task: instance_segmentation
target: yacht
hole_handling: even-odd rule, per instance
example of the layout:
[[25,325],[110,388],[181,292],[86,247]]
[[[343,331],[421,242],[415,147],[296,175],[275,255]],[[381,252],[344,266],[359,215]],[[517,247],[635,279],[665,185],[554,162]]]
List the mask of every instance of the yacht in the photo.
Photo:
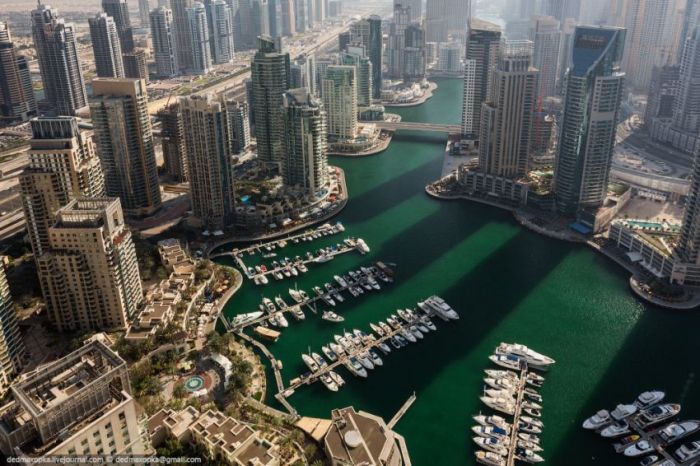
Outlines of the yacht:
[[305,315],[300,306],[292,306],[290,309],[293,316],[298,320],[303,320],[305,319]]
[[288,323],[287,319],[284,317],[283,312],[279,311],[275,313],[275,316],[280,327],[285,328],[287,328],[289,324]]
[[367,376],[367,372],[365,368],[361,365],[355,357],[350,357],[344,364],[349,371],[354,375],[359,377],[366,378]]
[[524,433],[518,433],[518,438],[521,440],[537,444],[539,445],[540,444],[540,440],[538,436],[532,434]]
[[348,284],[343,278],[338,275],[334,275],[334,279],[338,285],[344,288],[348,286]]
[[276,312],[276,308],[274,304],[271,300],[267,298],[263,298],[263,304],[268,312],[271,313],[272,313]]
[[386,321],[393,329],[398,330],[402,326],[391,316],[387,318]]
[[523,391],[524,392],[524,396],[534,401],[541,403],[543,399],[541,395],[531,388],[527,387],[525,387]]
[[513,415],[515,410],[515,405],[514,400],[506,398],[493,398],[485,396],[481,396],[481,401],[489,407],[495,410],[509,415]]
[[276,270],[272,272],[273,277],[278,281],[283,279],[285,277],[278,271]]
[[485,438],[489,438],[491,437],[499,439],[508,439],[509,432],[502,428],[490,425],[480,425],[472,427],[472,432],[481,437]]
[[636,405],[632,404],[625,405],[623,404],[618,404],[616,408],[610,413],[612,418],[619,421],[635,413],[638,409]]
[[415,325],[411,325],[410,327],[409,325],[409,331],[418,339],[423,339],[424,337],[421,331]]
[[422,316],[421,318],[420,316],[420,320],[429,330],[433,331],[437,331],[437,328],[430,318],[426,316]]
[[396,337],[391,337],[389,340],[392,346],[396,349],[398,349],[402,347],[402,345],[401,345]]
[[630,445],[640,440],[640,435],[632,434],[622,438],[617,442],[613,443],[613,447],[616,453],[621,453]]
[[309,300],[309,296],[305,291],[300,289],[299,291],[298,289],[299,294],[301,297],[303,301],[305,301]]
[[656,465],[656,464],[659,459],[660,458],[656,455],[649,455],[644,458],[640,461],[640,465],[643,466],[649,466]]
[[328,365],[327,361],[320,355],[319,354],[314,352],[311,355],[315,362],[317,363],[320,368],[324,368]]
[[319,377],[321,381],[330,391],[334,392],[337,392],[339,388],[337,384],[329,374],[323,374]]
[[383,366],[383,362],[381,358],[374,350],[370,349],[368,351],[372,361],[375,366]]
[[534,434],[540,434],[542,433],[542,429],[540,427],[521,421],[520,421],[517,427],[519,431]]
[[337,385],[339,387],[343,386],[345,383],[344,379],[336,372],[332,370],[328,372],[328,374],[333,380]]
[[488,438],[477,436],[478,437],[473,437],[473,441],[481,448],[495,453],[503,457],[507,456],[508,450],[500,440],[494,437],[488,437]]
[[345,319],[341,316],[332,311],[324,311],[322,315],[322,319],[327,321],[336,323],[343,322]]
[[521,359],[514,355],[509,355],[495,354],[488,357],[490,360],[497,365],[508,369],[515,370],[520,370]]
[[353,348],[353,344],[346,338],[342,336],[335,335],[334,337],[336,342],[339,344],[347,351],[351,350]]
[[314,259],[314,262],[319,263],[324,263],[329,261],[333,259],[335,257],[334,256],[326,254],[327,253],[322,253]]
[[308,269],[306,265],[302,262],[298,262],[296,266],[299,271],[299,272],[304,273],[308,272]]
[[395,335],[394,337],[399,343],[401,347],[406,346],[408,345],[408,341],[400,335]]
[[513,381],[514,385],[519,380],[519,376],[514,372],[506,370],[490,369],[486,369],[485,372],[488,376],[494,379],[505,379]]
[[647,391],[640,394],[634,403],[640,409],[644,409],[650,407],[659,403],[665,398],[665,393],[662,391]]
[[370,328],[381,337],[382,336],[386,335],[385,334],[384,330],[378,325],[373,323],[370,323]]
[[518,447],[526,449],[531,450],[534,452],[542,452],[543,448],[538,444],[534,442],[518,439],[516,444]]
[[495,379],[487,377],[483,380],[487,385],[497,390],[505,390],[513,392],[517,389],[517,385],[508,379]]
[[319,366],[310,355],[306,354],[302,354],[302,357],[301,355],[303,361],[312,372],[315,372],[319,370]]
[[537,409],[528,407],[526,407],[522,410],[528,415],[534,417],[540,418],[542,414],[541,409]]
[[408,323],[412,323],[414,321],[414,317],[407,312],[406,310],[400,309],[396,312],[404,321]]
[[421,333],[426,334],[430,332],[430,331],[420,320],[416,320],[415,322],[415,326]]
[[639,440],[639,441],[627,447],[623,452],[625,456],[630,457],[638,457],[652,452],[655,450],[653,445],[649,441],[645,440]]
[[520,357],[526,360],[528,364],[534,367],[540,367],[544,369],[555,363],[555,360],[547,356],[533,350],[524,345],[516,343],[504,343],[502,342],[497,349],[506,354],[510,353]]
[[391,349],[389,345],[388,346],[385,342],[381,342],[377,344],[377,347],[385,354],[387,354],[391,352]]
[[354,297],[356,297],[360,295],[360,294],[354,286],[349,286],[347,289],[350,294]]
[[657,435],[666,443],[672,443],[693,433],[700,429],[700,422],[695,420],[689,421],[675,422],[668,425],[661,430]]
[[371,370],[375,368],[375,366],[373,362],[371,357],[367,351],[363,351],[356,356],[358,360],[362,365],[364,367]]
[[540,428],[544,428],[544,426],[543,422],[539,419],[524,415],[523,414],[520,418],[520,419],[525,422],[533,425]]
[[291,278],[292,274],[290,270],[287,268],[283,268],[285,269],[281,269],[281,271],[285,277],[290,278]]
[[680,461],[684,463],[688,462],[693,459],[700,457],[700,441],[695,441],[689,444],[685,444],[680,447],[674,452],[674,456]]
[[267,285],[269,282],[268,278],[264,275],[258,275],[257,278],[260,285]]
[[292,289],[288,289],[289,294],[296,303],[300,303],[304,300],[303,299],[301,295],[300,290]]
[[425,301],[439,316],[445,320],[458,320],[459,316],[457,312],[446,303],[443,299],[438,296],[432,296]]
[[367,254],[370,250],[369,246],[367,245],[363,239],[359,238],[356,241],[356,247],[359,252],[363,255]]
[[286,302],[279,296],[275,297],[275,302],[277,306],[278,306],[280,310],[284,310],[284,309],[288,308],[288,306]]
[[535,381],[541,384],[545,381],[545,378],[542,376],[533,372],[528,372],[527,375],[527,379]]
[[600,433],[601,436],[605,438],[612,438],[621,436],[625,435],[631,432],[629,425],[625,420],[620,422],[615,422],[609,425],[603,429]]
[[475,457],[477,462],[489,466],[505,466],[505,459],[501,456],[495,453],[491,452],[481,451],[475,451]]
[[483,426],[492,426],[499,427],[509,433],[511,425],[502,417],[497,415],[477,415],[472,418],[479,424]]
[[298,276],[299,273],[296,267],[292,265],[289,265],[288,268],[290,271],[292,276]]
[[387,323],[383,322],[380,321],[379,324],[378,324],[385,333],[388,334],[392,333],[392,329],[391,328]]
[[336,361],[338,359],[338,355],[328,346],[324,345],[321,348],[321,349],[324,355],[332,362]]
[[525,408],[534,409],[538,410],[542,409],[542,406],[539,404],[528,400],[524,400],[521,405]]
[[515,394],[511,391],[503,390],[489,389],[485,389],[484,392],[486,396],[493,398],[497,398],[501,397],[506,398],[512,398],[514,402],[515,400]]
[[335,300],[338,302],[344,302],[344,298],[343,297],[338,290],[334,289],[330,292],[334,300]]
[[399,333],[406,339],[412,343],[418,342],[415,336],[405,328],[400,328]]
[[526,462],[531,464],[543,462],[545,460],[541,456],[531,450],[520,448],[516,448],[515,458],[521,461]]
[[329,347],[335,354],[340,355],[345,353],[345,350],[340,344],[333,342],[328,344]]
[[677,404],[663,404],[659,405],[656,405],[641,411],[637,419],[637,421],[643,429],[669,419],[677,415],[681,409],[681,405]]

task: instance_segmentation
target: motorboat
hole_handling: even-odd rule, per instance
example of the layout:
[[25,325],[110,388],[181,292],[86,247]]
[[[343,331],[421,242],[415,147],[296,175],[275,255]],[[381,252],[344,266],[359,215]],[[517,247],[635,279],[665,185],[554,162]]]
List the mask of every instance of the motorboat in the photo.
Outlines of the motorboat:
[[303,301],[305,301],[309,300],[309,295],[304,290],[300,289],[301,290],[298,290],[301,297]]
[[413,316],[410,315],[406,310],[400,309],[396,312],[404,321],[408,323],[412,323],[414,320]]
[[281,269],[282,274],[286,277],[289,278],[291,278],[292,274],[290,270],[291,269],[284,267],[286,268]]
[[375,366],[383,366],[383,362],[381,358],[376,352],[370,349],[368,352],[371,357],[372,361]]
[[422,316],[421,315],[420,320],[428,329],[432,331],[436,331],[438,329],[437,328],[430,318],[426,316]]
[[524,415],[520,415],[520,419],[525,422],[531,424],[540,428],[544,428],[544,426],[543,422],[539,419]]
[[353,348],[353,344],[344,337],[345,336],[334,335],[334,338],[337,344],[341,345],[341,346],[345,351],[349,351]]
[[377,345],[378,348],[385,354],[387,354],[391,352],[391,348],[387,343],[383,342],[379,342]]
[[370,328],[376,333],[380,336],[384,336],[385,334],[384,330],[378,325],[373,323],[370,323]]
[[680,461],[684,463],[688,462],[699,457],[700,457],[700,441],[695,441],[689,444],[685,444],[680,447],[674,452],[674,456]]
[[336,323],[343,322],[345,319],[341,316],[332,311],[324,311],[322,315],[322,319],[327,321]]
[[294,317],[298,320],[303,320],[305,319],[305,315],[300,306],[296,305],[290,308],[289,307],[290,311]]
[[314,352],[315,353],[311,353],[311,355],[314,360],[318,365],[320,368],[324,368],[328,365],[327,361],[319,354]]
[[426,334],[430,332],[429,328],[428,328],[419,320],[417,320],[413,322],[415,322],[415,326],[422,334]]
[[302,273],[307,273],[308,271],[308,269],[306,265],[302,262],[298,262],[296,266],[297,269]]
[[512,380],[515,384],[519,379],[518,374],[514,372],[506,370],[490,369],[486,369],[485,372],[489,377],[496,379],[505,379]]
[[393,333],[391,328],[387,323],[383,322],[380,321],[378,324],[381,329],[387,334]]
[[640,435],[632,434],[622,438],[617,442],[612,444],[614,449],[616,453],[621,453],[630,445],[636,443],[640,439]]
[[537,352],[524,345],[516,343],[506,343],[502,342],[497,348],[502,352],[508,354],[508,353],[513,354],[524,359],[533,367],[545,369],[549,366],[555,363],[555,360],[547,356]]
[[319,377],[321,381],[329,390],[333,392],[337,392],[339,388],[337,384],[329,374],[323,374]]
[[284,279],[284,278],[283,274],[276,270],[272,272],[273,277],[278,281]]
[[350,357],[344,364],[347,369],[354,375],[363,378],[367,378],[367,372],[366,370],[355,357]]
[[330,342],[328,346],[335,354],[340,355],[345,353],[345,349],[339,344],[338,343]]
[[291,275],[297,277],[299,273],[296,267],[292,265],[290,265],[289,264],[288,269],[291,273]]
[[521,461],[526,462],[531,464],[543,462],[544,460],[540,455],[531,450],[516,447],[515,458]]
[[274,314],[270,316],[268,320],[268,323],[274,327],[278,327],[279,326],[276,315],[274,315]]
[[486,438],[490,438],[507,439],[510,431],[491,425],[480,425],[472,427],[472,432],[481,437]]
[[483,380],[487,385],[495,389],[500,390],[505,390],[513,392],[517,389],[517,386],[508,379],[495,379],[487,377]]
[[509,398],[513,399],[514,402],[515,400],[515,395],[513,392],[505,390],[487,389],[485,389],[484,392],[486,396],[493,398],[497,398],[501,397],[505,398]]
[[540,418],[542,414],[540,409],[525,407],[524,409],[523,407],[523,412],[530,416]]
[[287,328],[289,324],[288,323],[287,319],[284,317],[283,312],[279,311],[275,313],[275,316],[280,327],[285,328]]
[[302,354],[302,357],[301,355],[303,361],[312,372],[316,372],[319,370],[319,366],[317,362],[313,359],[313,357],[307,354]]
[[411,332],[404,328],[400,328],[399,332],[403,337],[412,343],[418,342],[416,338]]
[[537,402],[540,403],[544,400],[543,399],[541,395],[531,388],[527,387],[525,387],[523,391],[525,397]]
[[393,317],[388,317],[386,320],[386,321],[390,327],[396,330],[397,330],[402,327],[401,326]]
[[271,300],[267,298],[263,298],[262,302],[266,309],[268,313],[273,313],[277,310],[274,304]]
[[473,416],[473,419],[479,424],[483,426],[492,426],[499,427],[509,433],[511,426],[503,417],[496,415],[479,415]]
[[526,374],[526,378],[533,381],[537,382],[541,384],[545,381],[545,378],[541,375],[537,374],[533,372],[529,372]]
[[643,466],[651,466],[655,464],[659,459],[660,458],[656,455],[650,455],[645,457],[640,461],[640,465]]
[[396,349],[398,349],[402,347],[404,345],[401,345],[396,337],[391,337],[389,340],[392,346]]
[[604,428],[600,433],[601,436],[605,438],[612,438],[617,437],[628,434],[631,432],[629,425],[626,421],[619,421],[611,424]]
[[487,438],[483,437],[477,436],[473,437],[473,441],[481,448],[485,450],[493,452],[503,457],[508,455],[508,450],[505,446],[502,441],[494,437],[489,437]]
[[540,440],[538,436],[534,435],[535,434],[524,433],[520,432],[522,433],[518,433],[518,438],[525,441],[534,443],[539,445],[540,444]]
[[641,411],[637,418],[637,421],[643,429],[644,428],[654,425],[669,419],[677,415],[681,409],[681,405],[677,404],[658,404]]
[[650,453],[654,451],[654,446],[648,441],[643,439],[625,448],[623,454],[628,457],[638,457]]
[[329,346],[323,345],[321,349],[323,353],[329,360],[333,362],[337,360],[338,356]]
[[303,300],[300,290],[292,289],[291,288],[288,290],[289,294],[296,303],[301,303]]
[[542,409],[542,406],[539,404],[528,400],[524,400],[521,405],[525,408],[535,409],[540,410]]
[[700,422],[695,420],[689,420],[691,421],[674,422],[661,429],[658,435],[665,443],[669,444],[681,439],[699,430],[700,428]]
[[477,462],[489,466],[505,466],[505,459],[501,456],[496,453],[480,450],[475,452],[475,457]]
[[344,331],[344,335],[347,340],[352,342],[354,346],[360,347],[362,345],[362,341],[360,336],[346,331],[345,333]]
[[534,434],[540,434],[542,433],[542,429],[540,427],[521,421],[520,421],[517,427],[518,431]]
[[481,396],[481,401],[489,407],[495,410],[509,415],[513,415],[515,410],[515,404],[512,398],[493,398],[486,396]]
[[343,386],[345,383],[344,379],[336,372],[334,371],[329,371],[328,374],[333,380],[337,385],[339,387]]
[[399,343],[402,347],[408,345],[408,341],[400,335],[395,335],[394,337]]
[[363,239],[359,238],[356,241],[356,247],[359,252],[363,255],[367,254],[370,250],[369,246],[366,243]]
[[287,308],[288,306],[286,302],[279,296],[278,296],[273,299],[275,299],[275,303],[281,311]]
[[612,418],[618,421],[630,416],[636,412],[637,412],[638,408],[635,404],[618,404],[616,408],[610,413]]
[[527,441],[520,439],[518,439],[516,443],[518,447],[526,449],[531,450],[534,452],[542,452],[543,448],[538,444],[534,442]]
[[409,325],[409,331],[418,339],[423,339],[424,337],[422,333],[415,325],[411,325],[410,327]]
[[333,277],[337,284],[343,288],[347,287],[348,285],[347,281],[340,276],[338,275],[334,275],[334,277]]
[[362,365],[364,367],[371,370],[375,368],[375,366],[370,355],[367,351],[365,351],[358,354],[357,357],[358,360]]
[[231,322],[233,326],[239,326],[255,320],[261,318],[264,313],[260,311],[256,311],[249,313],[236,315]]
[[519,370],[521,363],[521,359],[514,355],[509,355],[495,354],[488,357],[495,364],[502,367],[513,370]]
[[446,303],[443,299],[438,296],[431,296],[425,301],[439,316],[445,320],[458,320],[459,316],[457,312]]
[[646,391],[640,394],[634,402],[637,407],[641,409],[647,408],[656,404],[662,402],[665,397],[665,392],[656,390],[651,391]]

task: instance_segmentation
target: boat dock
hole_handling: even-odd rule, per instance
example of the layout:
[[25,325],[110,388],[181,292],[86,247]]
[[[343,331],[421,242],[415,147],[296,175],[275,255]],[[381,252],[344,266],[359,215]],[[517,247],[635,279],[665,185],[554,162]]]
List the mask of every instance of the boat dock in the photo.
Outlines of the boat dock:
[[508,455],[506,459],[506,466],[514,466],[516,460],[515,457],[516,447],[518,438],[520,418],[522,414],[522,404],[525,392],[528,368],[527,364],[524,360],[521,364],[520,376],[518,380],[518,385],[516,395],[517,396],[512,427],[510,434],[510,440],[508,450]]
[[[639,440],[647,440],[653,447],[656,454],[660,455],[661,459],[671,461],[673,465],[680,465],[685,463],[680,462],[670,453],[665,448],[665,444],[658,438],[657,434],[666,427],[666,425],[662,425],[652,431],[648,431],[643,428],[638,421],[637,416],[633,416],[626,421],[633,433],[640,436]],[[694,464],[693,459],[687,463]],[[683,442],[680,442],[678,446]]]
[[416,400],[416,396],[415,391],[404,403],[400,409],[392,418],[388,423],[388,427],[393,430],[394,427],[405,414],[412,405]]
[[235,248],[229,253],[222,253],[225,254],[250,254],[261,253],[261,252],[278,248],[283,248],[285,244],[290,241],[295,242],[295,240],[302,240],[306,241],[316,239],[313,237],[317,234],[325,236],[342,232],[345,230],[341,223],[339,222],[333,225],[327,223],[315,228],[306,230],[301,233],[294,234],[284,238],[256,244],[243,248]]
[[[311,296],[307,299],[278,310],[278,312],[287,313],[292,313],[297,307],[306,308],[317,315],[317,304],[319,301],[324,302],[324,297],[329,297],[329,292],[324,289],[322,295]],[[223,316],[219,317],[224,321],[225,328],[230,332],[239,332],[250,326],[256,326],[266,321],[270,318],[271,314],[266,313],[259,317],[237,324],[227,319]],[[358,272],[359,279],[352,279],[348,280],[346,286],[342,286],[336,283],[335,290],[339,293],[347,290],[351,287],[357,287],[369,277],[376,280],[380,273],[368,272],[370,273]],[[388,283],[383,283],[385,287]]]

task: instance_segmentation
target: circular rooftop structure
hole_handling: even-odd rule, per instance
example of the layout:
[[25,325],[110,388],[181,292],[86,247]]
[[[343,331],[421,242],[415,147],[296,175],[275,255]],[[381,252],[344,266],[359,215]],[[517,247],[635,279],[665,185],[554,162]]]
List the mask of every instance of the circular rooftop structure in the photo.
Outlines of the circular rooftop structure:
[[344,443],[351,448],[356,448],[362,444],[362,438],[359,432],[355,430],[350,430],[344,434]]

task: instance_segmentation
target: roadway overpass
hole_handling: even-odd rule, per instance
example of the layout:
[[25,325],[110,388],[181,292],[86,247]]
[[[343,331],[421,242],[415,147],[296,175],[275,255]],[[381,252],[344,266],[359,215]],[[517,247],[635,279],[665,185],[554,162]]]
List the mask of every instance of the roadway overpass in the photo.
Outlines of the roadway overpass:
[[407,122],[403,121],[399,122],[390,122],[386,121],[384,122],[376,122],[376,126],[379,128],[390,131],[402,130],[415,131],[423,131],[444,133],[451,134],[461,134],[461,126],[452,124],[436,124],[412,122]]

